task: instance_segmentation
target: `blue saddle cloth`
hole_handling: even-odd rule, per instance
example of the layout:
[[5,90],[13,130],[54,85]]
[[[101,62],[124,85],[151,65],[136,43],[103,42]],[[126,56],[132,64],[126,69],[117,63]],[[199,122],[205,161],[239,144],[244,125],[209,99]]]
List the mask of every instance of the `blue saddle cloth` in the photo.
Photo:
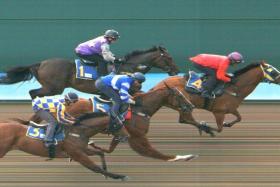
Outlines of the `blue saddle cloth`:
[[[112,105],[112,102],[107,100],[102,99],[98,96],[94,96],[91,98],[90,99],[92,103],[93,109],[92,113],[93,112],[101,112],[110,114],[109,113],[110,109]],[[124,118],[127,115],[128,111],[125,111],[125,112],[121,114]]]
[[[29,125],[28,130],[27,128],[26,136],[30,137],[31,138],[42,140],[44,140],[45,135],[46,131],[46,126],[35,126]],[[64,130],[60,130],[59,132],[55,133],[54,139],[58,142],[61,141],[63,141],[65,137]]]
[[98,78],[98,75],[96,67],[88,65],[82,63],[80,59],[75,59],[76,69],[76,78],[80,79],[95,80]]
[[203,91],[202,90],[203,82],[201,78],[202,76],[204,76],[199,73],[197,73],[193,71],[189,71],[189,78],[186,84],[186,88],[187,87],[194,89],[199,92]]

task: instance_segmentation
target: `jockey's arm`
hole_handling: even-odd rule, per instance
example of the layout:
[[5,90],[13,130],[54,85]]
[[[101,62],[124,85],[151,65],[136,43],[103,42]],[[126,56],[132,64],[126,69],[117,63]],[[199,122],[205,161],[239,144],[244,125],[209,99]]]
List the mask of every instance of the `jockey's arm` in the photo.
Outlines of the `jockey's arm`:
[[64,105],[63,104],[59,104],[57,110],[57,118],[58,122],[59,122],[63,124],[73,124],[75,122],[75,118],[74,118],[70,115],[67,113],[66,113],[65,109],[66,109]]
[[120,97],[122,101],[127,103],[131,97],[129,93],[128,92],[128,91],[130,87],[129,83],[125,82],[121,84],[121,87],[119,91]]
[[217,74],[216,72],[217,79],[221,80],[225,82],[230,82],[231,79],[230,78],[226,76],[227,68],[228,70],[228,65],[224,64],[222,64],[222,66],[221,64],[217,70]]
[[114,62],[115,58],[114,55],[110,50],[110,48],[108,44],[103,44],[101,47],[102,51],[102,55],[105,60],[107,61]]

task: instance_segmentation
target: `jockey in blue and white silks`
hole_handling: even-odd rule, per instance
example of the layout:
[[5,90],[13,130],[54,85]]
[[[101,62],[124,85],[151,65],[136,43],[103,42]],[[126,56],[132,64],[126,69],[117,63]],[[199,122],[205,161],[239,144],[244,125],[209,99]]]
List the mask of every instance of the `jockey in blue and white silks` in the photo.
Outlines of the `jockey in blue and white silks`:
[[122,105],[135,104],[135,102],[131,97],[128,92],[129,92],[129,90],[133,84],[142,84],[145,80],[145,76],[141,73],[137,72],[131,75],[118,75],[110,74],[106,76],[99,78],[95,83],[96,88],[107,96],[113,99],[113,105],[110,110],[110,115],[112,120],[116,123],[120,125],[122,125],[122,120],[123,122],[122,116],[120,116],[120,109]]

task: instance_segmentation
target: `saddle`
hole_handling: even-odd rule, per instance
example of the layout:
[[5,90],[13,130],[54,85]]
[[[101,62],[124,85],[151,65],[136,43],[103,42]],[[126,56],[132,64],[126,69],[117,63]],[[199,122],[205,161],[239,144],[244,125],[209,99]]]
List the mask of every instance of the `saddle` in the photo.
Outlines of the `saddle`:
[[[203,90],[203,86],[205,86],[205,80],[207,80],[207,76],[203,73],[198,73],[193,71],[189,71],[189,79],[186,81],[185,88],[186,91],[193,94],[196,94],[200,95]],[[213,98],[219,97],[219,96],[223,95],[225,86],[225,83],[219,81],[215,88],[211,93]]]
[[93,66],[97,66],[98,64],[98,63],[91,61],[80,58],[80,60],[81,64],[86,65]]
[[[46,133],[46,131],[48,124],[38,124],[32,121],[30,121],[28,127],[26,134],[26,136],[30,137],[31,138],[38,139],[42,141],[43,141]],[[63,125],[58,125],[56,130],[55,133],[54,138],[56,142],[63,141],[65,137],[65,135]]]

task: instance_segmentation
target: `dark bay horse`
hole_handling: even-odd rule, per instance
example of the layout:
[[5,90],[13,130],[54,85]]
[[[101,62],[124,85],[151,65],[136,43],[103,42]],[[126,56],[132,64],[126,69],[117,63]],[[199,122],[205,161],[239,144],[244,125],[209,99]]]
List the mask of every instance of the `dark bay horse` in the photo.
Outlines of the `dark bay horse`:
[[[132,149],[141,155],[152,158],[159,159],[166,161],[181,161],[179,160],[188,161],[198,156],[192,154],[184,155],[166,155],[153,148],[150,143],[146,135],[148,132],[150,123],[150,119],[163,105],[167,105],[177,110],[182,111],[188,110],[189,105],[176,89],[172,88],[166,84],[165,87],[155,90],[150,91],[146,93],[142,93],[135,95],[135,99],[141,100],[142,106],[132,106],[132,116],[131,120],[125,120],[125,127],[131,136],[128,139],[129,144]],[[67,112],[73,116],[78,116],[83,113],[92,111],[92,103],[90,100],[82,99],[72,105],[71,108],[66,108]],[[119,142],[114,138],[112,139],[110,150],[105,152],[112,152]],[[105,131],[107,127],[107,123],[101,123],[104,125],[103,128],[97,129],[95,133],[106,133]],[[94,119],[94,120],[102,120],[109,122],[109,116]],[[102,149],[103,152],[106,149]]]
[[[176,87],[183,93],[186,98],[190,103],[197,108],[207,110],[213,113],[216,120],[217,126],[218,128],[216,129],[209,127],[208,130],[213,130],[219,132],[223,131],[223,127],[232,127],[236,123],[241,121],[241,116],[237,109],[242,101],[255,89],[260,82],[267,82],[276,84],[280,84],[280,74],[279,70],[268,64],[264,62],[251,64],[233,73],[236,80],[236,84],[230,84],[226,85],[225,92],[223,95],[212,100],[208,100],[203,98],[198,95],[189,93],[184,90],[185,84],[188,79],[188,76],[182,77],[180,76],[170,77],[164,80],[152,89],[159,89],[166,86],[164,84],[172,85]],[[192,115],[192,111],[184,112],[180,110],[180,117],[179,122],[193,125],[201,128],[201,124],[194,119]],[[236,119],[230,122],[224,122],[225,116],[226,114],[230,114],[235,115]]]
[[[98,92],[97,91],[94,85],[94,80],[76,79],[76,70],[75,63],[69,60],[63,59],[49,59],[41,62],[40,63],[27,66],[22,66],[16,67],[11,69],[6,72],[6,76],[0,79],[0,84],[11,84],[19,82],[24,81],[30,80],[33,76],[38,80],[42,87],[38,89],[30,90],[29,93],[32,99],[38,96],[40,97],[45,96],[50,96],[63,93],[64,88],[71,87],[80,91],[93,94]],[[175,75],[179,73],[178,68],[170,55],[165,48],[159,46],[146,50],[142,51],[136,50],[129,54],[124,57],[125,62],[117,68],[119,72],[139,72],[146,73],[153,67],[161,69],[166,72],[170,75]]]
[[[65,133],[66,137],[64,141],[58,143],[56,150],[56,158],[68,158],[70,157],[85,167],[92,171],[114,179],[126,180],[127,176],[113,173],[107,171],[107,167],[105,161],[104,154],[102,151],[93,149],[92,147],[88,146],[89,139],[94,133],[97,129],[103,128],[104,125],[107,125],[108,121],[99,120],[107,114],[99,113],[91,114],[91,119],[96,118],[94,121],[90,120],[86,117],[80,119],[79,125],[77,124],[69,127],[65,127]],[[6,153],[12,150],[20,150],[30,154],[39,156],[44,157],[48,157],[48,152],[41,140],[34,139],[26,136],[27,129],[26,125],[20,124],[23,123],[19,120],[18,121],[22,123],[15,122],[0,122],[0,158],[4,157]],[[97,166],[88,156],[90,155],[97,155],[101,157],[102,167]]]

